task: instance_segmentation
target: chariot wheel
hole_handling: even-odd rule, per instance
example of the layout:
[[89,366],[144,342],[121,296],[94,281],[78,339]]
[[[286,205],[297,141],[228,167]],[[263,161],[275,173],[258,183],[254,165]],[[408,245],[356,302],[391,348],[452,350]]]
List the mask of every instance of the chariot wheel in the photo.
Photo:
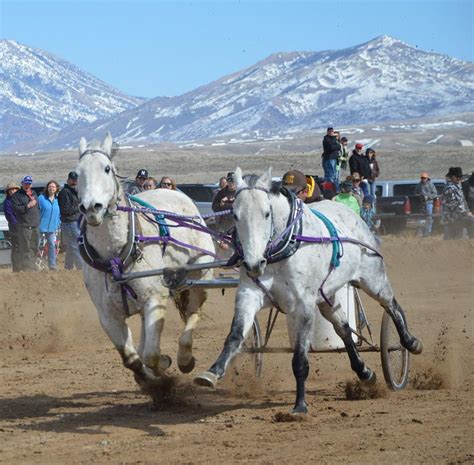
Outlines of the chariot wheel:
[[380,343],[381,351],[381,359],[383,372],[386,384],[391,389],[395,391],[404,389],[406,387],[408,380],[410,357],[409,351],[401,345],[399,336],[395,326],[392,320],[385,311],[382,319]]
[[243,343],[241,353],[242,351],[241,357],[250,358],[250,362],[254,372],[255,378],[260,378],[262,371],[263,362],[262,343],[260,327],[259,323],[257,318],[255,318],[252,328],[247,337]]

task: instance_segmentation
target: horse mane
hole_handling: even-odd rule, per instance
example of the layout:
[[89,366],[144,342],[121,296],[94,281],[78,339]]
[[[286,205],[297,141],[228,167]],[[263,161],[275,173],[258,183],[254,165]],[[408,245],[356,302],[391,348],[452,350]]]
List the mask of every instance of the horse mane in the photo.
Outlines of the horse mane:
[[[243,177],[243,179],[246,183],[249,189],[256,188],[256,184],[260,176],[259,176],[255,174],[248,174]],[[278,195],[280,194],[281,182],[277,181],[272,181],[271,189],[270,190],[270,194],[274,195]]]

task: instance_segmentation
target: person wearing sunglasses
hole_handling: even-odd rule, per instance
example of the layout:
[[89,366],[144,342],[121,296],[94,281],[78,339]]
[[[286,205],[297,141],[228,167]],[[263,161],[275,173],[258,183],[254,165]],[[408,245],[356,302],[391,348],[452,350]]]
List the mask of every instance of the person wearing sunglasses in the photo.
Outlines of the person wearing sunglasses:
[[174,180],[172,178],[168,177],[162,177],[161,182],[160,180],[159,188],[162,188],[172,190],[176,190],[176,184]]
[[433,203],[434,199],[438,196],[437,190],[434,184],[431,180],[427,172],[422,172],[420,175],[420,182],[416,185],[415,190],[415,195],[420,196],[422,200],[423,204],[423,209],[426,216],[425,223],[423,228],[418,228],[418,236],[428,237],[432,235],[433,223]]

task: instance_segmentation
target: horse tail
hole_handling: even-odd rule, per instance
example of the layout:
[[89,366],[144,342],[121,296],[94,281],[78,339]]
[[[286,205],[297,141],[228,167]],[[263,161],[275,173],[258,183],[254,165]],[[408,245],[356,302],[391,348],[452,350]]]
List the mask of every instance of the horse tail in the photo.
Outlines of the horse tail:
[[190,297],[190,291],[188,290],[182,290],[184,291],[176,292],[174,294],[174,301],[177,308],[179,312],[181,318],[184,322],[186,321],[187,311],[189,303]]

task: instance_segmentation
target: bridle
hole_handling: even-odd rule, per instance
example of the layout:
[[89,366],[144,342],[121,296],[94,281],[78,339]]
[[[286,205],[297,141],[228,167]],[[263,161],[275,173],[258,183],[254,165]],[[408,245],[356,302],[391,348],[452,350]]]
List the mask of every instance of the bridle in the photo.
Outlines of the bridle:
[[[295,196],[295,194],[284,187],[281,187],[279,193],[287,198],[290,206],[290,212],[286,226],[282,232],[276,235],[273,208],[270,199],[271,191],[263,187],[254,186],[256,187],[243,187],[236,192],[235,199],[242,191],[251,190],[258,190],[267,194],[270,204],[270,214],[271,222],[269,240],[265,249],[264,256],[268,263],[274,263],[288,258],[298,250],[300,243],[296,238],[301,232],[302,228],[303,202]],[[233,245],[237,255],[240,260],[244,258],[243,249],[235,228],[232,238]]]

